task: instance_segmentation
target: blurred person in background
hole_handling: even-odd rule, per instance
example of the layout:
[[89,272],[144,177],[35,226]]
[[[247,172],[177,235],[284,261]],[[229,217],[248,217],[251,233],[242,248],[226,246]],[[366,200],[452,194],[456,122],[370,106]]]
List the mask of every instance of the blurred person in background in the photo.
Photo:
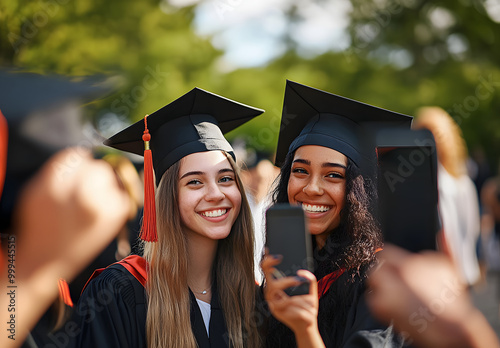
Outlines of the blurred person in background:
[[438,175],[439,209],[444,235],[444,246],[449,254],[460,273],[463,282],[470,286],[476,284],[480,277],[480,272],[476,248],[480,230],[480,219],[478,195],[474,184],[468,175],[467,168],[467,148],[460,129],[449,114],[440,107],[424,107],[418,110],[416,119],[413,124],[414,129],[424,128],[431,131],[435,139],[438,161]]
[[[117,175],[120,182],[130,197],[130,203],[128,219],[129,222],[135,222],[137,217],[138,211],[142,210],[143,206],[144,184],[131,160],[122,155],[114,154],[108,154],[102,158],[105,162],[109,163]],[[124,228],[117,237],[117,245],[115,255],[114,254],[116,260],[120,260],[129,255],[132,250],[132,245],[140,235],[127,225]]]
[[[485,181],[481,191],[482,213],[482,230],[484,257],[485,257],[489,273],[496,279],[496,284],[497,298],[500,304],[500,163],[499,166],[497,175],[492,177]],[[500,305],[499,307],[499,319],[500,317]]]
[[[483,186],[486,180],[490,178],[493,174],[484,150],[481,146],[475,146],[470,153],[468,164],[468,169],[469,175],[473,181],[477,190],[479,196]],[[481,200],[480,205],[481,207]]]
[[119,154],[108,154],[101,159],[109,164],[115,173],[120,184],[127,193],[129,197],[128,218],[127,222],[117,236],[73,281],[69,284],[69,288],[72,302],[76,303],[80,296],[82,290],[87,281],[95,270],[99,268],[105,267],[128,256],[131,252],[133,244],[138,242],[138,237],[137,218],[138,212],[142,210],[143,204],[143,183],[135,167],[127,157]]
[[260,268],[260,263],[264,254],[265,236],[265,212],[271,203],[271,188],[272,184],[279,173],[279,168],[275,166],[271,161],[271,156],[269,153],[244,147],[241,156],[236,158],[241,158],[239,167],[242,168],[241,175],[242,182],[246,190],[248,200],[252,214],[255,234],[255,247],[254,251],[255,273],[256,281],[260,284],[263,280],[263,275]]
[[[469,155],[467,163],[468,175],[474,182],[478,196],[481,197],[482,188],[487,179],[491,177],[492,173],[483,148],[479,145],[473,148]],[[479,236],[476,249],[480,270],[480,279],[482,284],[484,285],[487,279],[488,265],[487,255],[485,249],[487,241],[484,241],[484,235],[483,222],[481,222],[481,232]],[[483,216],[483,206],[481,198],[479,200],[479,205],[480,215]]]
[[[125,222],[128,199],[125,192],[120,186],[111,167],[103,161],[93,159],[90,150],[80,147],[64,148],[77,145],[83,138],[81,130],[81,104],[101,95],[109,89],[95,85],[96,81],[88,80],[76,82],[67,77],[24,73],[19,71],[0,70],[0,109],[5,115],[8,127],[8,135],[3,138],[2,146],[7,145],[7,161],[5,171],[5,183],[0,202],[0,229],[4,251],[0,269],[2,293],[10,286],[11,296],[5,295],[0,298],[3,333],[0,339],[1,347],[19,346],[28,335],[25,346],[37,347],[29,332],[51,304],[58,304],[57,295],[61,293],[61,279],[71,279],[114,238]],[[49,327],[59,319],[59,311],[43,327]],[[15,272],[8,272],[12,277],[7,278],[7,268],[13,262]]]

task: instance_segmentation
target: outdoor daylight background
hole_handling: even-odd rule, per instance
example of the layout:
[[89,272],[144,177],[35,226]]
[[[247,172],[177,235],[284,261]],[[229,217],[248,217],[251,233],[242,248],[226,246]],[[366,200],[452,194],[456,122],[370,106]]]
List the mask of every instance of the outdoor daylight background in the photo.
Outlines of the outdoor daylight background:
[[276,145],[285,81],[289,79],[340,95],[410,115],[420,106],[437,105],[447,110],[461,127],[471,152],[483,148],[491,168],[496,168],[500,146],[500,70],[497,64],[500,56],[500,0],[265,0],[147,0],[135,1],[113,0],[47,0],[31,1],[13,0],[0,3],[0,66],[19,67],[30,71],[59,73],[73,76],[102,75],[119,89],[97,104],[90,117],[102,135],[109,136],[130,123],[156,110],[196,86],[267,111],[264,115],[232,133],[229,137],[244,136],[248,145],[258,150],[274,151]]
[[[413,116],[422,106],[438,106],[448,111],[460,127],[467,143],[470,156],[476,160],[476,180],[498,174],[500,156],[500,0],[134,0],[0,0],[0,68],[11,68],[40,73],[55,73],[79,78],[95,76],[113,88],[113,92],[84,108],[86,123],[82,130],[87,139],[80,145],[92,147],[97,158],[110,149],[101,146],[103,140],[197,87],[255,107],[266,109],[265,113],[229,134],[229,140],[236,142],[237,138],[257,154],[274,152],[277,143],[286,79],[383,108]],[[500,261],[494,275],[472,292],[473,299],[500,337]],[[33,161],[35,156],[23,156],[24,161]]]

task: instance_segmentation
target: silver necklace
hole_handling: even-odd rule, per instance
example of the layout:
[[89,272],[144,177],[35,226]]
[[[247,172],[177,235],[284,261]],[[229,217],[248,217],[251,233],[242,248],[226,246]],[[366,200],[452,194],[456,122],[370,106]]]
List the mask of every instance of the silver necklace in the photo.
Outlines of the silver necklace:
[[191,290],[195,293],[203,295],[206,295],[211,288],[212,285],[211,285],[204,290],[200,292],[196,291],[192,289]]

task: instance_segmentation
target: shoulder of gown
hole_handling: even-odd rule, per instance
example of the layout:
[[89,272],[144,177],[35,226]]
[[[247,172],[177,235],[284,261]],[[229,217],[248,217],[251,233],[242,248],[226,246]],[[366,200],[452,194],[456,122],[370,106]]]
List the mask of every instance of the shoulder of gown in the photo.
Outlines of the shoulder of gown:
[[362,348],[377,347],[394,348],[407,347],[402,336],[394,330],[392,325],[385,325],[376,320],[372,315],[367,305],[365,297],[367,292],[364,281],[358,280],[354,286],[354,295],[352,304],[348,310],[346,317],[346,328],[344,332],[341,347],[346,348]]
[[371,314],[367,306],[364,291],[353,304],[348,313],[347,318],[347,325],[343,340],[341,347],[346,348],[359,348],[378,347],[395,348],[406,347],[404,340],[401,335],[394,330],[392,325],[388,326],[380,323]]
[[146,347],[145,331],[146,311],[147,302],[144,288],[134,276],[127,271],[123,266],[115,264],[107,268],[97,277],[91,280],[85,289],[76,306],[72,317],[69,323],[75,327],[72,347]]

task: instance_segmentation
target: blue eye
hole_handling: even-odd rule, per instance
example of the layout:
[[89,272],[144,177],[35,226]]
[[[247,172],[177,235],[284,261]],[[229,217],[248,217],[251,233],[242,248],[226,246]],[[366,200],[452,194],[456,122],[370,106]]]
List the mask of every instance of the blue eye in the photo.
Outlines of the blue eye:
[[292,169],[292,172],[295,173],[303,174],[307,174],[307,171],[303,168],[296,168]]

